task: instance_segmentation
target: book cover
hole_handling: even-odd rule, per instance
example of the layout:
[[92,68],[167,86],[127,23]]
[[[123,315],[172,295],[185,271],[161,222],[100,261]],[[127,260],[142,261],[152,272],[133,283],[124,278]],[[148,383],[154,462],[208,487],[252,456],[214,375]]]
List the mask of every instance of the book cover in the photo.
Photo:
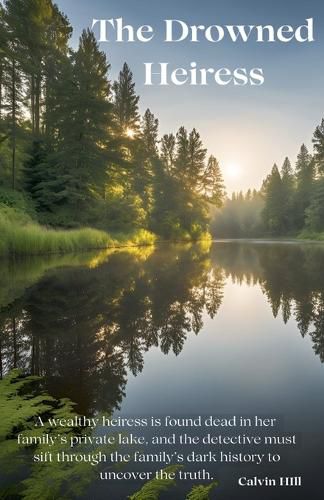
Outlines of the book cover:
[[125,0],[1,0],[0,11],[0,497],[9,500],[215,500],[321,500],[324,439],[324,99],[323,43],[324,5],[320,0],[299,1],[231,0],[171,1]]

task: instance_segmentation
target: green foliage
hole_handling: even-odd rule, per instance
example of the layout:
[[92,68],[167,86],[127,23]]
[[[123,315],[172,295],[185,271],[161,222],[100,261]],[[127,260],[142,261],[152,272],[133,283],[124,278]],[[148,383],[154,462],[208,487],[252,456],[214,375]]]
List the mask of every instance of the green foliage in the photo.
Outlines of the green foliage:
[[294,202],[294,210],[295,214],[294,218],[297,230],[302,229],[305,225],[306,211],[309,206],[310,205],[313,193],[315,180],[315,164],[314,160],[308,151],[305,145],[303,144],[297,157],[296,168],[296,190]]
[[161,159],[155,163],[154,196],[155,200],[152,215],[152,229],[164,237],[179,240],[198,239],[207,233],[209,228],[210,210],[211,203],[217,204],[221,202],[214,188],[221,179],[220,171],[216,168],[213,172],[220,175],[218,179],[210,177],[212,173],[209,168],[210,191],[207,196],[207,177],[208,165],[205,165],[206,150],[202,147],[202,143],[198,132],[194,129],[189,134],[184,127],[180,127],[177,136],[176,143],[172,134],[162,139],[162,154]]
[[125,135],[128,133],[135,134],[139,131],[139,111],[138,106],[139,98],[135,92],[135,84],[133,80],[133,75],[127,63],[124,63],[123,67],[119,74],[118,80],[113,84],[114,98],[114,112],[119,132]]
[[[126,241],[131,241],[132,244],[136,246],[150,245],[154,244],[156,240],[156,236],[152,233],[146,230],[142,229],[141,229],[132,235],[127,238],[126,237]],[[121,238],[120,241],[124,241]]]
[[[16,488],[11,488],[16,497],[26,500],[49,500],[53,498],[60,498],[65,499],[78,498],[94,478],[96,474],[95,468],[88,463],[82,462],[59,462],[55,460],[51,462],[33,462],[32,456],[48,450],[46,445],[40,444],[29,446],[19,445],[17,439],[18,434],[22,437],[42,437],[45,433],[51,436],[54,443],[51,449],[53,456],[58,452],[63,450],[68,454],[70,450],[69,442],[66,438],[66,444],[62,443],[60,436],[64,435],[68,437],[74,433],[81,433],[79,429],[70,426],[55,428],[51,427],[47,418],[73,418],[76,414],[73,409],[74,405],[69,399],[56,400],[41,390],[41,378],[33,376],[23,377],[19,370],[12,370],[0,383],[0,408],[2,416],[0,426],[0,462],[3,467],[18,467],[23,457],[29,456],[30,461],[30,473]],[[44,426],[35,426],[38,416],[44,421]]]
[[209,202],[215,206],[221,208],[224,202],[226,193],[223,179],[219,163],[215,157],[211,155],[208,160],[207,166],[203,175],[202,183],[202,187],[204,194]]
[[105,248],[113,244],[113,240],[108,234],[92,229],[85,228],[85,229],[67,231],[61,230],[53,230],[47,229],[36,224],[29,220],[26,215],[22,215],[13,209],[0,210],[0,230],[2,235],[0,251],[2,255],[30,255],[52,253],[63,253],[98,248]]
[[318,171],[322,176],[324,173],[324,119],[322,119],[321,124],[316,127],[313,137],[313,141],[314,149],[315,152],[314,157]]
[[[133,75],[126,62],[114,84],[109,79],[110,65],[105,53],[101,51],[94,35],[90,30],[83,30],[76,50],[68,48],[72,30],[67,18],[51,0],[6,0],[0,10],[1,63],[0,68],[0,184],[22,192],[31,207],[27,212],[41,224],[64,229],[76,229],[87,227],[127,234],[139,229],[152,230],[164,238],[199,239],[207,234],[210,215],[210,205],[221,206],[224,196],[223,180],[218,162],[213,156],[207,159],[207,152],[198,131],[194,128],[190,131],[181,126],[178,133],[165,135],[159,149],[158,120],[148,108],[141,119],[139,113],[139,97],[136,93]],[[6,235],[1,249],[9,247],[20,253],[27,251],[59,251],[85,248],[103,244],[98,233],[53,233],[28,223],[28,230],[14,227],[10,232],[2,218],[1,223]],[[11,207],[21,209],[19,198],[13,203],[2,202]],[[33,241],[39,237],[39,244]]]
[[203,146],[203,145],[200,135],[195,128],[189,133],[184,127],[180,127],[177,133],[175,167],[174,172],[177,179],[181,180],[185,188],[194,192],[200,192],[202,180],[205,172],[205,162],[207,151]]
[[[128,497],[131,500],[158,500],[161,494],[167,491],[171,488],[176,486],[176,479],[156,479],[156,478],[147,482],[139,491]],[[186,497],[186,500],[210,500],[210,494],[214,488],[219,484],[215,481],[206,486],[201,485],[193,487]],[[178,465],[174,465],[164,468],[163,471],[166,474],[176,474],[178,470],[184,466]]]
[[3,211],[7,207],[13,210],[7,210],[8,215],[10,218],[10,212],[14,213],[14,211],[20,212],[20,216],[23,214],[27,215],[26,220],[28,220],[28,217],[34,218],[36,217],[35,210],[33,204],[29,198],[27,197],[25,193],[14,191],[10,189],[0,188],[0,210]]
[[150,232],[143,230],[138,231],[131,235],[125,236],[121,239],[114,238],[105,232],[89,228],[85,228],[77,230],[60,230],[48,229],[39,225],[34,223],[28,216],[12,208],[0,206],[0,231],[2,236],[0,246],[0,255],[13,255],[11,256],[28,255],[57,254],[95,249],[112,248],[125,245],[130,246],[138,244],[145,245],[150,245],[154,243],[155,237]]
[[315,183],[313,196],[309,206],[306,210],[306,227],[311,231],[318,232],[322,232],[324,229],[324,176]]
[[133,188],[142,201],[142,205],[146,216],[145,226],[149,226],[149,221],[151,214],[154,201],[153,196],[153,188],[155,172],[159,154],[158,151],[158,121],[148,108],[142,119],[139,139],[133,145],[134,150],[133,159],[134,165],[133,184]]
[[[194,128],[190,131],[181,126],[176,134],[165,134],[159,142],[158,120],[148,108],[141,121],[139,113],[139,97],[136,93],[132,71],[126,62],[114,84],[109,79],[110,64],[91,30],[83,30],[77,49],[72,50],[69,46],[72,29],[67,18],[51,0],[5,0],[0,6],[0,184],[7,192],[6,196],[0,195],[0,203],[24,211],[43,224],[66,229],[89,227],[111,231],[128,233],[141,228],[152,230],[164,238],[199,239],[208,232],[211,212],[219,219],[213,223],[218,234],[250,236],[262,234],[274,236],[293,235],[306,228],[310,231],[322,231],[323,224],[321,179],[324,173],[324,119],[316,129],[313,136],[314,158],[302,145],[294,171],[287,157],[280,172],[276,165],[261,188],[264,205],[261,222],[259,218],[261,201],[255,202],[256,214],[252,212],[252,204],[247,199],[241,215],[237,206],[225,199],[225,190],[219,164],[214,156],[209,156],[198,131]],[[79,248],[83,245],[74,241],[71,246],[64,242],[63,247]],[[23,193],[18,196],[8,194],[8,188]],[[42,234],[33,227],[33,238]],[[55,247],[53,234],[50,235],[52,243],[44,246]],[[97,241],[100,235],[92,233],[91,238]]]
[[1,202],[0,207],[0,219],[2,224],[5,225],[6,223],[13,226],[18,225],[33,224],[32,218],[22,209],[17,206],[18,205],[11,206],[6,203],[2,204]]
[[[8,133],[6,120],[0,120],[0,186],[8,192],[12,189],[12,146],[10,137]],[[22,130],[18,141],[16,145],[15,158],[15,166],[16,170],[15,174],[16,180],[16,187],[20,189],[23,187],[23,166],[28,157],[26,149],[27,142],[26,137],[26,130]]]
[[286,157],[283,164],[281,171],[281,185],[282,197],[283,203],[281,209],[282,214],[281,214],[283,230],[286,234],[293,230],[294,226],[294,207],[295,185],[295,178],[293,170],[291,166],[290,160]]
[[3,464],[11,462],[7,460],[10,455],[18,452],[19,448],[17,442],[14,438],[15,432],[33,428],[33,424],[34,418],[45,413],[51,409],[50,403],[54,400],[48,396],[35,396],[27,390],[41,379],[34,377],[22,378],[19,371],[14,370],[0,382],[0,409],[1,413],[0,432],[0,440],[1,444],[0,451],[0,460]]
[[[27,176],[26,183],[37,203],[39,209],[55,213],[60,212],[63,206],[82,221],[82,217],[94,201],[97,192],[102,193],[102,187],[107,180],[107,166],[112,156],[109,146],[110,136],[109,124],[112,119],[112,105],[108,99],[110,90],[107,75],[109,67],[105,54],[99,50],[94,34],[89,31],[84,31],[81,36],[78,50],[71,59],[66,59],[60,75],[56,84],[57,88],[52,98],[55,112],[51,122],[56,131],[46,156],[46,149],[39,147],[34,149],[31,162],[26,167]],[[34,183],[27,172],[34,169]]]
[[315,232],[305,229],[299,234],[299,239],[311,240],[318,241],[324,241],[324,232]]
[[158,128],[159,124],[158,119],[157,120],[152,112],[148,108],[144,114],[142,121],[142,139],[143,151],[146,159],[155,159],[158,155]]
[[267,232],[273,235],[280,235],[284,233],[285,227],[284,215],[282,210],[285,203],[284,193],[281,176],[277,165],[275,164],[272,169],[271,173],[265,181],[263,187],[265,195],[265,206],[262,215]]
[[172,174],[173,169],[175,164],[176,146],[176,137],[172,134],[166,134],[162,137],[161,142],[161,159],[165,169],[168,174]]
[[[135,229],[139,229],[145,226],[146,222],[146,214],[140,196],[129,191],[125,193],[124,190],[117,187],[108,187],[106,192],[107,194],[106,200],[100,204],[101,210],[94,210],[94,219],[96,216],[101,217],[103,229],[114,232],[122,232],[127,233]],[[97,226],[100,225],[97,221]]]
[[186,500],[209,500],[210,498],[210,494],[213,490],[214,488],[218,486],[218,483],[216,480],[207,486],[200,485],[196,486],[194,486],[192,490],[187,494]]
[[[128,497],[131,500],[157,500],[160,498],[160,494],[168,490],[176,485],[176,479],[157,479],[155,478],[145,484],[139,491]],[[167,474],[175,474],[183,466],[176,465],[163,468],[163,472]]]

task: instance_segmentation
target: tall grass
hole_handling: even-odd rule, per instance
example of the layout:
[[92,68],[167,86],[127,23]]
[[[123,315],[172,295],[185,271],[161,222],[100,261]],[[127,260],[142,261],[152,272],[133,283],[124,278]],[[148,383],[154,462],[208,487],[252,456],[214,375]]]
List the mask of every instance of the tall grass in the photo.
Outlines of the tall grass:
[[113,237],[106,232],[88,228],[73,230],[60,230],[48,229],[33,222],[29,217],[22,214],[13,209],[5,208],[0,207],[0,255],[5,256],[59,254],[95,249],[114,248],[122,246],[151,245],[155,242],[155,236],[147,230],[141,230],[129,236],[117,237]]

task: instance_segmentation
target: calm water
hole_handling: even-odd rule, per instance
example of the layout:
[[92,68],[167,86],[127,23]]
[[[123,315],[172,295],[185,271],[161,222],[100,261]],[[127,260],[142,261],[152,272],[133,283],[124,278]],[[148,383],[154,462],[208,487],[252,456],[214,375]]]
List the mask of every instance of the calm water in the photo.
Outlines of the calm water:
[[[4,266],[0,288],[1,316],[1,371],[3,375],[15,366],[29,373],[43,375],[47,391],[56,398],[67,397],[76,402],[78,413],[89,415],[101,412],[132,416],[139,415],[260,415],[278,417],[282,422],[280,432],[298,434],[298,447],[283,451],[280,465],[264,466],[215,464],[209,468],[220,483],[212,498],[235,499],[322,499],[322,469],[324,445],[324,247],[316,244],[253,242],[215,242],[210,249],[197,245],[178,245],[127,252],[73,257],[38,259]],[[303,489],[261,488],[237,488],[239,476],[303,476]],[[121,500],[140,487],[135,483],[111,484],[95,481],[82,498]],[[181,484],[160,498],[182,499],[192,485]]]

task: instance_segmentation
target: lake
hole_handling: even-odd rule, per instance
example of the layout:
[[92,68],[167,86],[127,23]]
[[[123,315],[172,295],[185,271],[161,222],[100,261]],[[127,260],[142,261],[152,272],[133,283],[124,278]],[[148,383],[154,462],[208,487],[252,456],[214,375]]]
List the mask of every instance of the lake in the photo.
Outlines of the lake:
[[[278,434],[297,435],[297,445],[272,445],[270,452],[282,454],[280,464],[217,463],[206,466],[220,483],[211,496],[216,499],[322,499],[322,470],[324,443],[324,245],[313,243],[250,241],[217,241],[210,244],[164,244],[157,247],[59,257],[37,258],[3,264],[0,292],[1,314],[1,376],[16,367],[25,373],[44,376],[44,390],[56,398],[69,398],[76,403],[76,411],[82,415],[112,414],[116,416],[176,416],[180,418],[215,415],[220,416],[273,417],[279,420]],[[123,499],[142,486],[135,481],[113,482],[95,480],[78,497],[92,499]],[[256,477],[303,476],[303,487],[239,487],[238,477]],[[160,497],[183,500],[193,483],[182,482]],[[26,470],[7,474],[3,484],[23,478]],[[226,449],[235,453],[243,450],[233,446]],[[243,452],[252,452],[253,446],[244,446]]]

